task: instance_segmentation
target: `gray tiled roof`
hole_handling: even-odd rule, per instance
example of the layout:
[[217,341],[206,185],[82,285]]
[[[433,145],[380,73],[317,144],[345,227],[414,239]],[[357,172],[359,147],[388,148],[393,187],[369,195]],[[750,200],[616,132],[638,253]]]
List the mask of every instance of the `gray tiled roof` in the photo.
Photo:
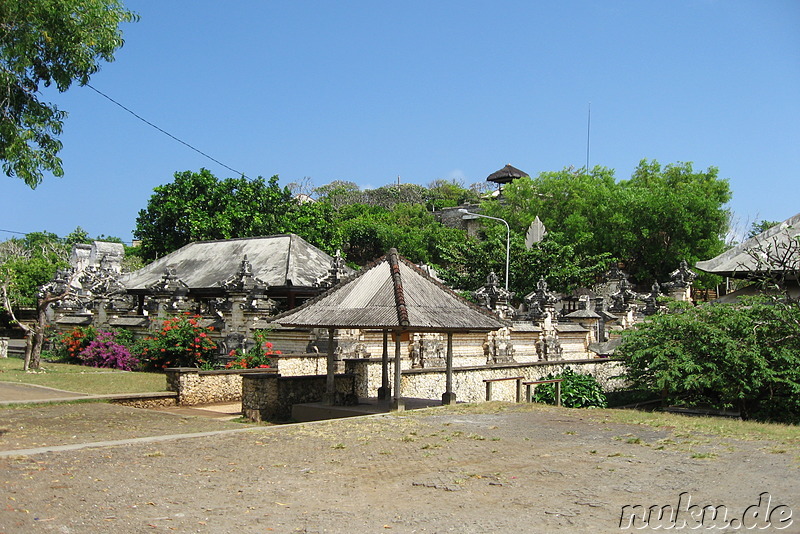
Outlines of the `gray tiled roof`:
[[331,267],[332,257],[308,243],[294,233],[273,236],[198,242],[191,243],[137,271],[124,276],[122,282],[129,291],[144,290],[149,286],[160,281],[167,267],[175,268],[177,277],[191,289],[218,288],[222,282],[236,274],[245,255],[252,266],[253,275],[271,286],[290,286],[312,287],[318,279],[325,276]]
[[580,309],[566,315],[567,318],[574,319],[596,318],[599,319],[600,315],[595,312],[591,310],[585,309]]
[[589,330],[579,325],[575,324],[566,324],[562,323],[555,326],[557,332],[588,332]]
[[696,267],[703,271],[723,276],[740,277],[759,272],[756,259],[750,254],[766,247],[784,247],[792,239],[797,239],[800,234],[800,213],[779,224],[709,260],[696,262]]
[[283,325],[308,327],[400,329],[422,331],[488,331],[502,328],[505,324],[491,313],[461,298],[451,290],[429,277],[412,263],[399,256],[393,248],[388,254],[356,277],[337,286],[302,306],[277,317],[275,321]]

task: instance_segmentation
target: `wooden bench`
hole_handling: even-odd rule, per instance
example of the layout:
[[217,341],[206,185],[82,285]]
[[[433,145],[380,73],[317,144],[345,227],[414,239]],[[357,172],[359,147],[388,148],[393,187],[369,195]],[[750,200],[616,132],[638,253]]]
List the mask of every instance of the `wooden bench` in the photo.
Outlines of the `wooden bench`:
[[524,382],[524,385],[526,385],[526,402],[532,402],[534,387],[535,389],[536,385],[548,383],[555,383],[556,391],[556,405],[561,407],[561,382],[563,382],[563,379],[552,379],[548,380],[544,380]]
[[510,377],[490,379],[484,379],[483,381],[486,386],[486,400],[491,402],[492,398],[492,384],[495,382],[512,380],[516,380],[516,401],[517,403],[521,402],[522,381],[525,379],[521,375],[516,377]]

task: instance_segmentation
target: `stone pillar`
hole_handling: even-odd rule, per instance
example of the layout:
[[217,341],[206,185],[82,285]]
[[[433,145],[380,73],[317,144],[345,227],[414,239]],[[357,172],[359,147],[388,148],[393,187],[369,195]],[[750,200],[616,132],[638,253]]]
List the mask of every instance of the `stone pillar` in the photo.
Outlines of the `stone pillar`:
[[109,299],[105,298],[98,298],[94,304],[95,308],[94,319],[94,325],[98,327],[108,327],[108,317],[107,308],[109,304]]
[[6,358],[8,357],[8,353],[9,339],[8,337],[0,337],[0,358]]
[[401,381],[401,367],[402,363],[401,358],[402,354],[401,337],[401,331],[395,331],[395,349],[394,372],[394,386],[393,409],[397,411],[404,411],[405,407],[404,402],[400,397]]
[[691,302],[691,284],[687,284],[683,286],[674,286],[669,289],[668,296],[676,301]]
[[246,294],[242,293],[232,293],[229,295],[230,305],[230,317],[226,325],[226,331],[247,334],[246,319],[245,320],[244,306],[246,302]]
[[442,397],[442,404],[445,405],[456,404],[456,395],[453,389],[453,332],[447,332],[446,366],[446,390]]
[[389,400],[391,397],[391,389],[389,379],[389,373],[388,364],[389,360],[388,349],[388,331],[383,329],[383,336],[381,368],[382,373],[381,378],[381,385],[378,390],[378,399],[383,400]]
[[242,415],[255,422],[273,419],[279,410],[278,374],[273,373],[260,373],[256,374],[242,375]]

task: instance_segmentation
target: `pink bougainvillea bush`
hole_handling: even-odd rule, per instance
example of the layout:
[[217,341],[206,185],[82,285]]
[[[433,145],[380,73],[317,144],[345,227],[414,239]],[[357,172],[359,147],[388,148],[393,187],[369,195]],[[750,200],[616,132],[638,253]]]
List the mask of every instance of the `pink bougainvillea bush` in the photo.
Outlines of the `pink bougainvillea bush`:
[[78,353],[77,357],[85,365],[95,367],[117,369],[128,371],[134,370],[139,364],[139,359],[132,355],[128,349],[117,340],[117,334],[113,332],[98,331],[94,339],[88,343],[86,347]]

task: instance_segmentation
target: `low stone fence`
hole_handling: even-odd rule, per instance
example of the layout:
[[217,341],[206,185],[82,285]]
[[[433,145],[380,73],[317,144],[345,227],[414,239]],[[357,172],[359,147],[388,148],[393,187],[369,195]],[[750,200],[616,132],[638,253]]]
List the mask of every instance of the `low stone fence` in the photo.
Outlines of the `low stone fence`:
[[[291,419],[292,405],[306,403],[321,402],[326,389],[327,375],[305,376],[281,376],[274,373],[255,373],[242,375],[242,411],[243,415],[253,421],[277,421]],[[355,385],[355,377],[350,374],[339,374],[335,376],[335,388],[337,397],[341,400],[354,399]]]
[[282,376],[298,376],[319,375],[327,373],[327,355],[318,353],[308,353],[306,354],[283,354],[274,358],[274,365],[278,373]]
[[177,401],[179,405],[195,405],[225,402],[233,402],[242,400],[242,377],[251,374],[265,374],[265,369],[231,370],[216,370],[206,371],[193,368],[169,368],[165,370],[168,391],[176,392],[178,397]]
[[[540,380],[550,374],[558,374],[568,368],[579,374],[586,374],[594,376],[605,391],[612,391],[624,387],[624,381],[614,378],[624,372],[623,360],[599,358],[599,359],[550,361],[485,365],[453,368],[453,389],[459,402],[483,402],[485,398],[485,380],[502,378],[523,377],[524,381]],[[446,388],[446,376],[444,368],[402,369],[401,384],[401,396],[428,399],[440,399]],[[356,394],[362,397],[375,397],[381,384],[381,363],[379,359],[355,359],[345,361],[346,371],[356,377]],[[493,386],[493,400],[513,402],[516,400],[516,382],[511,380],[497,382]],[[388,373],[393,377],[393,366],[390,360]]]

